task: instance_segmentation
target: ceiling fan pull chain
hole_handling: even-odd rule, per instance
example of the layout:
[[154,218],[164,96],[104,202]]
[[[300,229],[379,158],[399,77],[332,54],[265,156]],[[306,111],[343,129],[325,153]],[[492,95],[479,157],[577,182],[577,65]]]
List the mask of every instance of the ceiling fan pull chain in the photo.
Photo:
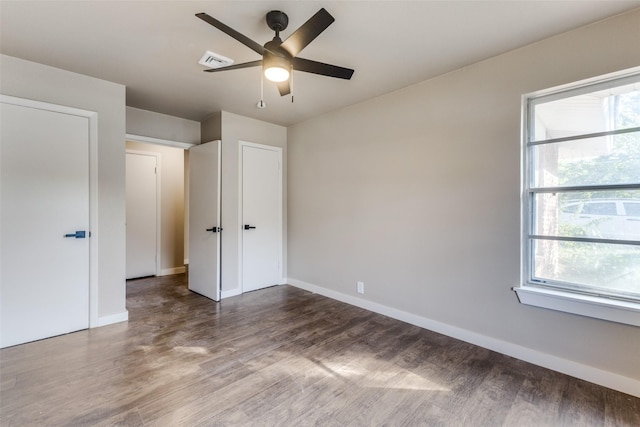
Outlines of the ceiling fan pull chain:
[[290,81],[291,99],[292,104],[294,101],[294,79],[293,74],[294,76],[293,69],[293,65],[291,65]]
[[260,76],[261,74],[260,83],[260,99],[256,106],[261,109],[262,109],[266,108],[266,104],[264,101],[264,76],[261,69]]

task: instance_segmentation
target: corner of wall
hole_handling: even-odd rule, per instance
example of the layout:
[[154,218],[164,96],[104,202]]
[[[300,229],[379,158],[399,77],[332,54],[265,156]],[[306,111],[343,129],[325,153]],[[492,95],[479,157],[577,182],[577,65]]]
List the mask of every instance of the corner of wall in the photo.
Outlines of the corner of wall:
[[200,143],[205,143],[211,141],[218,140],[222,140],[222,111],[218,111],[207,116],[201,123],[201,139]]

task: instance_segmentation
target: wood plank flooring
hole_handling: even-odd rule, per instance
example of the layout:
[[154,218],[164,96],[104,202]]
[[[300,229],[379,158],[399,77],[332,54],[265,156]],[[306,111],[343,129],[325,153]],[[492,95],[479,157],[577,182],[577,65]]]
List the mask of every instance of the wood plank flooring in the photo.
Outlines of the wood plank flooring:
[[289,286],[280,286],[252,292],[217,303],[188,291],[185,274],[129,281],[126,288],[130,321],[0,350],[0,426],[202,426],[235,425],[279,426],[379,426],[640,426],[640,399],[561,374],[336,301]]

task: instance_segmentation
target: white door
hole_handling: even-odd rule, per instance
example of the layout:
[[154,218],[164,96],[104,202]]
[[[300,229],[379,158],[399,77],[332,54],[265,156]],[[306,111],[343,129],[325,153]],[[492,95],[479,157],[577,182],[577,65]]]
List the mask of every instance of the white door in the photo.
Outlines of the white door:
[[220,241],[221,237],[220,208],[220,197],[221,171],[220,167],[221,151],[220,140],[195,146],[189,149],[189,275],[188,284],[189,289],[216,301],[220,301]]
[[280,148],[253,144],[241,143],[242,185],[242,290],[247,292],[281,283],[282,229],[282,152]]
[[157,161],[157,156],[153,153],[146,154],[127,152],[126,157],[126,279],[157,275],[157,224],[158,220]]
[[0,166],[0,348],[88,328],[89,322],[89,118],[23,106],[1,103]]

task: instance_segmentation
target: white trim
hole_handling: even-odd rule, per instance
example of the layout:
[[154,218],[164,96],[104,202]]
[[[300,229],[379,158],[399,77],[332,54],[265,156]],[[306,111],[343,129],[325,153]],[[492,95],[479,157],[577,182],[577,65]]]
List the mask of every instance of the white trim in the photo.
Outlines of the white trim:
[[180,267],[177,267],[165,269],[161,269],[158,274],[158,276],[163,276],[177,274],[185,273],[186,269],[185,265]]
[[287,284],[315,293],[387,316],[485,348],[537,365],[581,379],[635,396],[640,397],[640,381],[617,374],[555,356],[532,349],[443,323],[387,306],[292,278],[287,278]]
[[99,318],[96,326],[99,327],[106,326],[112,324],[128,321],[128,311],[126,310],[123,312],[114,314],[106,316],[102,316]]
[[[592,91],[591,86],[598,84],[605,84],[613,80],[620,80],[633,78],[635,74],[640,73],[640,66],[630,68],[582,80],[575,82],[567,83],[550,88],[534,91],[524,95],[528,98],[546,98],[547,102],[549,102],[551,96],[558,95],[559,99],[567,97],[567,92],[575,91],[576,92],[583,91],[583,93],[588,93]],[[615,87],[619,85],[619,83],[615,83]],[[626,84],[624,81],[622,84]],[[576,96],[574,94],[570,96]]]
[[238,285],[241,291],[244,292],[243,279],[243,190],[243,147],[249,147],[277,152],[279,155],[279,200],[278,204],[279,208],[280,225],[280,229],[278,247],[279,256],[278,275],[284,283],[282,271],[284,259],[283,248],[283,238],[284,228],[282,222],[284,218],[283,205],[284,192],[283,183],[283,161],[283,148],[269,145],[254,143],[240,140],[238,147],[238,155],[239,163],[238,168],[239,172],[238,181],[239,185],[238,190],[238,250]]
[[221,293],[221,299],[229,298],[230,297],[237,296],[242,294],[242,292],[241,288],[233,288],[235,289],[226,290],[222,290]]
[[517,295],[520,302],[523,304],[566,312],[636,326],[640,326],[640,304],[636,303],[580,294],[530,286],[521,286],[513,288]]
[[199,144],[177,141],[157,138],[138,135],[126,133],[126,140],[132,142],[155,144],[177,148],[186,149]]
[[99,223],[98,216],[99,193],[98,176],[99,157],[98,152],[98,113],[93,113],[89,119],[89,141],[90,195],[90,232],[90,240],[89,244],[90,248],[90,277],[89,281],[90,287],[90,311],[89,328],[95,327],[99,323],[98,319],[99,301],[99,278],[98,273],[99,269],[98,252],[99,247],[98,242],[99,235],[98,230]]
[[99,322],[98,315],[99,300],[98,279],[98,270],[99,266],[98,257],[99,240],[98,225],[98,188],[98,113],[96,112],[59,105],[0,94],[0,102],[2,103],[83,117],[88,119],[89,131],[89,237],[89,328],[97,327]]
[[155,270],[154,274],[158,276],[162,275],[160,269],[162,257],[162,202],[161,179],[162,169],[161,164],[162,154],[159,152],[136,150],[131,150],[127,149],[125,154],[141,155],[155,157],[156,159],[156,172],[155,170],[156,178],[156,237]]

